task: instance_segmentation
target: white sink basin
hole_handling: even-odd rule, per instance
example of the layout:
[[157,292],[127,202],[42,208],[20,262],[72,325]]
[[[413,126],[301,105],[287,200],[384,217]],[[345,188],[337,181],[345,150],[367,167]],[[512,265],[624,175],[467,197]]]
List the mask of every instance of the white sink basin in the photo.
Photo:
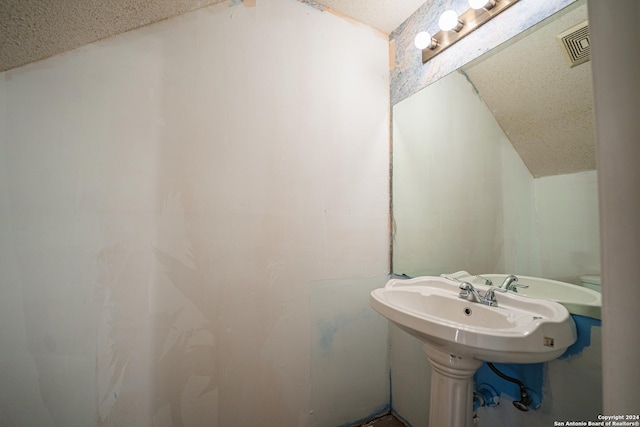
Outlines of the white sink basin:
[[484,361],[508,363],[532,363],[548,361],[557,358],[576,340],[575,326],[566,308],[552,301],[527,298],[511,293],[496,293],[498,307],[492,307],[460,298],[459,282],[441,277],[424,276],[406,280],[391,278],[383,288],[372,291],[370,302],[371,307],[404,330],[426,343],[430,343],[445,352]]
[[[517,275],[518,279],[517,284],[529,286],[526,288],[517,288],[517,294],[531,298],[545,299],[557,302],[565,306],[570,313],[587,316],[597,319],[601,319],[601,295],[599,292],[580,286],[564,282],[541,278]],[[445,276],[468,282],[481,289],[486,289],[484,278],[490,279],[495,287],[500,285],[508,275],[502,274],[481,274],[482,278],[475,276],[465,271],[462,271],[442,276]]]

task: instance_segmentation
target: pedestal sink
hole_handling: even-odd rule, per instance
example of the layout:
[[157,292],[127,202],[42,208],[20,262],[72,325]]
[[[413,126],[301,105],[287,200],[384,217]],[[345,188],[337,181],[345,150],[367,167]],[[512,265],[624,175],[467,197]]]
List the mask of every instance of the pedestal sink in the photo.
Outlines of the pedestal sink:
[[[533,298],[546,299],[560,303],[572,314],[576,314],[591,317],[597,319],[601,319],[601,309],[602,301],[600,292],[580,286],[560,281],[536,277],[517,275],[519,287],[515,288],[519,295]],[[488,289],[484,286],[488,278],[495,286],[499,286],[507,276],[506,274],[491,274],[473,275],[465,271],[458,271],[458,272],[442,275],[457,280],[466,281],[481,289]]]
[[496,293],[497,306],[490,306],[460,298],[460,282],[441,277],[422,276],[411,279],[390,279],[384,287],[371,292],[370,304],[373,309],[424,343],[424,350],[432,367],[430,417],[429,426],[472,427],[472,406],[473,376],[483,361],[507,363],[533,363],[549,361],[558,357],[576,340],[575,326],[566,308],[556,302],[528,298],[509,293]]

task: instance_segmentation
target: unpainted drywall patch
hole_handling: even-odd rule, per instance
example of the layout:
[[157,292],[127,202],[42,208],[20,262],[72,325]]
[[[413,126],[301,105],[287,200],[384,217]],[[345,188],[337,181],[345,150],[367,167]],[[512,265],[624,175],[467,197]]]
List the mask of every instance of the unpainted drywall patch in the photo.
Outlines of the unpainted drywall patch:
[[[366,279],[350,279],[315,282],[310,287],[311,309],[311,374],[310,419],[314,425],[343,425],[368,416],[377,411],[389,402],[387,346],[387,320],[380,316],[369,307],[369,293],[374,289],[385,285],[386,276]],[[341,384],[340,389],[336,390],[336,384]]]

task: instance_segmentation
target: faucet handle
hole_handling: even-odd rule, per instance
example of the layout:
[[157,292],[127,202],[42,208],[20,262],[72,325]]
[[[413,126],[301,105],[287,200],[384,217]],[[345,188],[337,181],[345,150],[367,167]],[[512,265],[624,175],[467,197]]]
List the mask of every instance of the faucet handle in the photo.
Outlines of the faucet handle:
[[476,275],[475,277],[485,281],[485,285],[488,286],[493,286],[493,283],[491,279],[480,275]]
[[485,296],[486,299],[488,297],[495,298],[495,291],[497,291],[501,293],[506,293],[507,291],[507,289],[500,288],[496,287],[491,287],[486,291]]
[[461,283],[458,288],[464,291],[470,291],[475,289],[471,283],[467,282],[461,282]]
[[512,282],[509,287],[508,290],[510,290],[514,292],[514,293],[518,293],[518,288],[522,288],[524,289],[529,288],[529,285],[525,284],[515,283],[517,282]]
[[490,287],[486,292],[483,298],[484,303],[490,306],[497,306],[498,302],[495,297],[495,291],[502,292],[500,293],[505,293],[508,291],[505,289],[503,289],[495,287]]
[[459,296],[461,298],[467,298],[471,296],[474,293],[475,289],[470,283],[466,282],[462,282],[459,286],[460,291]]

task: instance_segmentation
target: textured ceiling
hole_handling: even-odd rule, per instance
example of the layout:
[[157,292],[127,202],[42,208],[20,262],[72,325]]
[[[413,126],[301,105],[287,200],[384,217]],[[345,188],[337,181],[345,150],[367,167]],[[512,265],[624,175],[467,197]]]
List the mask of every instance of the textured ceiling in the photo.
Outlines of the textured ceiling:
[[595,138],[593,122],[593,102],[590,64],[586,63],[571,68],[556,36],[568,29],[587,20],[587,7],[582,1],[546,21],[534,31],[505,48],[493,51],[479,61],[466,68],[465,72],[534,177],[571,173],[595,169]]
[[[1,0],[0,8],[0,72],[68,51],[93,42],[155,22],[203,7],[227,1],[231,4],[239,3],[239,0],[32,0]],[[315,3],[320,4],[339,15],[345,16],[370,26],[388,34],[397,27],[422,4],[425,0],[316,0]],[[313,3],[313,0],[299,0],[308,3]]]
[[205,6],[221,2],[221,0],[48,0],[1,0],[0,8],[0,71],[6,70],[62,53],[101,39],[124,32]]

